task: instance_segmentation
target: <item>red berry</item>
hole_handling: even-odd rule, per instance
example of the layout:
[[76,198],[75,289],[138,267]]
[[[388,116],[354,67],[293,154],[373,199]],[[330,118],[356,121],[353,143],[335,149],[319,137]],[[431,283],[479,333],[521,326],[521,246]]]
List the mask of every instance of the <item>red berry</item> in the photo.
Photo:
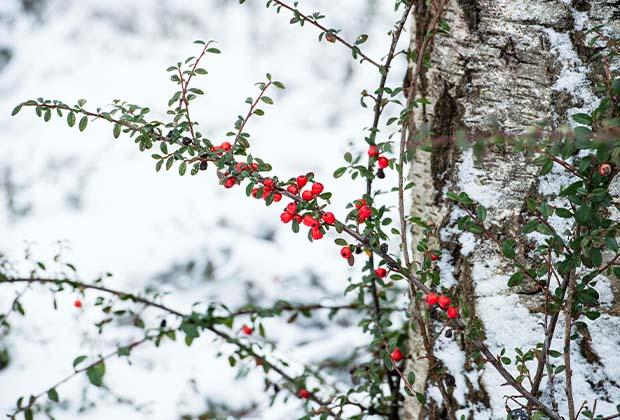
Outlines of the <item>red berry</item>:
[[380,268],[375,269],[375,273],[377,277],[381,278],[385,278],[387,274],[387,270],[384,268],[380,267]]
[[397,362],[401,361],[403,359],[403,355],[400,349],[398,347],[394,349],[394,351],[390,354],[392,361]]
[[380,152],[378,146],[374,145],[371,145],[368,150],[368,154],[370,157],[374,157],[378,156]]
[[223,141],[219,147],[219,148],[225,151],[229,151],[231,148],[231,144],[229,142],[225,141],[224,143]]
[[364,205],[359,209],[358,214],[360,222],[362,222],[369,218],[372,214],[372,211],[370,207],[366,205]]
[[458,317],[459,316],[458,309],[452,306],[449,306],[447,310],[447,315],[449,319],[454,319]]
[[439,257],[437,255],[433,254],[432,255],[431,253],[430,258],[433,261],[437,261]]
[[226,179],[224,183],[224,187],[228,189],[233,187],[235,185],[236,181],[237,180],[233,177],[230,177]]
[[312,239],[317,240],[319,240],[323,238],[323,234],[320,230],[319,228],[313,228],[311,232]]
[[254,188],[252,191],[252,196],[255,198],[259,198],[258,195],[259,188]]
[[296,178],[297,185],[300,189],[304,187],[307,184],[308,180],[306,176],[302,175],[301,175]]
[[262,197],[263,199],[267,199],[269,195],[273,192],[273,189],[268,187],[264,187],[263,189],[263,193]]
[[349,246],[345,246],[341,248],[340,254],[341,256],[346,259],[350,258],[352,254],[351,250]]
[[309,190],[306,190],[302,192],[302,199],[306,201],[311,201],[314,197],[313,193]]
[[82,307],[82,303],[81,300],[77,299],[74,301],[74,305],[76,308],[80,308]]
[[425,300],[426,302],[429,306],[433,306],[437,304],[438,302],[438,296],[434,293],[430,293],[425,296]]
[[378,166],[380,169],[384,169],[388,167],[389,163],[389,160],[386,158],[382,156],[378,158]]
[[283,223],[288,223],[293,219],[293,215],[287,212],[283,212],[280,217],[280,218]]
[[268,188],[273,188],[274,186],[274,181],[272,179],[268,178],[267,178],[263,180],[263,185]]
[[310,397],[310,393],[307,389],[303,388],[299,390],[297,394],[298,396],[299,397],[303,399],[307,399]]
[[446,309],[447,309],[451,302],[451,299],[448,297],[444,295],[440,295],[438,299],[438,303],[441,308],[445,310]]
[[304,216],[303,220],[303,224],[309,227],[316,227],[318,226],[318,222],[309,214],[308,214]]
[[282,197],[282,194],[278,192],[277,192],[275,193],[274,194],[273,201],[276,202],[277,202],[281,201]]
[[286,207],[286,212],[290,213],[291,214],[295,214],[297,211],[297,204],[293,202],[290,202]]
[[330,225],[332,225],[335,223],[336,219],[333,213],[331,212],[327,212],[323,214],[322,218],[324,222]]
[[303,219],[302,219],[301,215],[297,214],[296,214],[294,215],[293,216],[293,220],[300,224],[300,222],[301,224]]
[[253,171],[257,171],[258,169],[258,164],[256,163],[252,163],[251,166],[251,170]]
[[314,183],[311,189],[313,194],[316,195],[320,195],[324,189],[324,188],[323,184],[319,183]]
[[247,335],[251,335],[253,332],[253,328],[252,328],[247,325],[243,325],[242,329],[243,333]]
[[598,171],[601,176],[604,177],[605,177],[611,174],[612,169],[610,165],[606,163],[602,163],[598,168]]
[[359,211],[359,209],[367,204],[365,200],[364,199],[360,199],[355,201],[355,206]]
[[297,194],[299,190],[297,186],[295,185],[290,185],[287,187],[287,191],[292,194],[296,195]]

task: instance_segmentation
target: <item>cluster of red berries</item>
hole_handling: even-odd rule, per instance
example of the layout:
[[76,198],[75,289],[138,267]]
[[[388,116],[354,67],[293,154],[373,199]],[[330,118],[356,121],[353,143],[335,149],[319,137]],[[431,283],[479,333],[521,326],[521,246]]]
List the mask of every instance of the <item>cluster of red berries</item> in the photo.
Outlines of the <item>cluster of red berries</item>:
[[265,178],[263,181],[262,195],[259,196],[259,192],[260,188],[257,187],[252,190],[252,195],[254,198],[267,200],[269,196],[273,193],[273,202],[279,202],[282,198],[282,194],[275,190],[276,184],[274,180],[270,178]]
[[[321,228],[321,221],[326,225],[333,225],[337,222],[333,212],[323,212],[320,217],[316,216],[311,213],[307,213],[302,217],[298,212],[298,206],[296,202],[291,202],[285,208],[279,219],[284,223],[288,223],[292,221],[302,224],[310,228],[310,233],[313,240],[319,240],[323,238],[324,234]],[[324,189],[323,183],[314,182],[310,189],[304,190],[301,194],[301,198],[305,201],[310,201],[314,199],[322,193]],[[300,191],[308,182],[308,177],[304,175],[300,175],[291,183],[287,187],[287,191],[292,194],[298,195]]]
[[[318,196],[323,192],[324,188],[323,184],[316,182],[312,184],[310,189],[305,190],[301,192],[301,198],[305,201],[310,201],[314,199]],[[308,182],[308,177],[304,175],[299,175],[292,183],[287,186],[287,191],[294,195],[298,195],[302,189]]]
[[384,179],[385,175],[383,170],[389,166],[389,159],[384,156],[381,156],[379,147],[376,145],[371,145],[368,150],[368,154],[370,158],[377,158],[377,163],[378,167],[377,176]]
[[457,307],[451,306],[451,300],[448,296],[442,295],[438,295],[434,293],[430,293],[425,296],[425,300],[428,305],[432,307],[438,304],[441,309],[445,310],[448,318],[453,319],[458,318],[459,315]]
[[372,209],[371,207],[367,205],[366,201],[364,199],[360,199],[355,201],[355,206],[358,212],[358,223],[363,223],[372,216]]

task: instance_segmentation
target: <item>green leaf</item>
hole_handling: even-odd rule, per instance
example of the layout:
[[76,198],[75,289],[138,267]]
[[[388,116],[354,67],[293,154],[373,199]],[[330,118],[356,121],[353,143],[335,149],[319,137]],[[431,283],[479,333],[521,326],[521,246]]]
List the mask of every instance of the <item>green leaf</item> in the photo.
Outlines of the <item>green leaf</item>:
[[179,175],[183,176],[186,172],[187,166],[186,162],[182,162],[180,166],[179,167]]
[[207,52],[215,54],[219,54],[222,52],[219,49],[215,48],[210,48],[206,50]]
[[59,402],[59,396],[55,388],[52,388],[47,391],[47,395],[50,400],[55,402]]
[[75,113],[72,111],[67,114],[67,122],[69,126],[69,127],[73,127],[75,124],[76,120]]
[[510,287],[514,287],[522,283],[524,278],[524,273],[520,271],[515,273],[509,278],[508,285]]
[[334,172],[333,176],[334,178],[338,178],[342,176],[346,171],[346,167],[340,167]]
[[88,118],[87,116],[83,116],[80,120],[79,122],[79,126],[78,127],[80,132],[84,131],[87,126],[88,122]]
[[587,114],[583,113],[578,113],[572,116],[572,117],[575,122],[586,125],[591,126],[593,122],[593,120],[591,116]]
[[78,364],[79,364],[85,360],[86,360],[87,356],[83,355],[76,357],[73,362],[73,368],[76,368]]
[[579,207],[575,213],[575,220],[581,225],[587,225],[587,224],[590,220],[592,216],[592,209],[589,204],[583,204],[583,205]]
[[476,210],[477,218],[480,222],[482,222],[486,219],[487,213],[487,211],[485,207],[481,205],[479,205]]
[[264,96],[262,97],[261,98],[261,99],[264,103],[269,104],[273,104],[273,100],[270,97]]
[[121,130],[121,126],[119,124],[115,124],[113,130],[113,134],[114,138],[118,138],[120,136]]
[[17,115],[20,111],[23,105],[22,104],[18,104],[12,111],[11,116],[13,116]]
[[103,384],[103,378],[105,374],[106,369],[103,360],[88,368],[86,372],[89,380],[93,385],[98,387]]
[[503,253],[507,258],[514,259],[516,254],[515,252],[516,246],[516,241],[512,239],[511,239],[504,241],[502,244],[502,249]]

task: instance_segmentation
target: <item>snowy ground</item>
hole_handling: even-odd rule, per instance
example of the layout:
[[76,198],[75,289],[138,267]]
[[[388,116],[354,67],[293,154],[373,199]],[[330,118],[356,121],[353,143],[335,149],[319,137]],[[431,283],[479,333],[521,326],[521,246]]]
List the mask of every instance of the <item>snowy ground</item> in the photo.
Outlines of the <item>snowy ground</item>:
[[[77,265],[82,278],[89,280],[108,270],[115,275],[106,283],[111,287],[138,291],[151,283],[171,292],[164,302],[184,311],[194,302],[221,301],[234,308],[250,300],[263,305],[280,298],[301,302],[341,298],[348,279],[331,237],[309,246],[305,235],[295,235],[278,221],[279,210],[247,199],[241,189],[227,191],[217,186],[213,172],[193,178],[154,172],[154,162],[126,139],[112,141],[111,126],[93,122],[83,134],[57,119],[47,124],[26,111],[14,118],[7,117],[16,102],[41,96],[73,102],[84,97],[92,109],[118,98],[149,106],[161,119],[173,88],[164,69],[197,51],[193,39],[216,39],[223,54],[207,59],[208,76],[197,84],[207,92],[206,98],[195,105],[192,114],[212,138],[224,137],[238,114],[246,112],[245,97],[254,94],[254,85],[268,71],[288,86],[264,118],[251,121],[254,154],[266,158],[283,178],[312,170],[335,195],[335,215],[343,215],[344,204],[359,196],[364,187],[351,188],[346,180],[334,181],[331,177],[350,141],[362,147],[363,128],[371,122],[370,112],[359,107],[359,91],[375,89],[379,77],[373,66],[356,64],[342,46],[318,42],[315,29],[289,26],[290,15],[278,16],[259,0],[243,5],[228,1],[128,0],[51,0],[39,17],[21,12],[18,0],[0,1],[0,43],[12,51],[12,58],[0,72],[0,178],[3,182],[0,199],[0,252],[20,260],[27,247],[37,259],[50,260],[60,240],[65,244],[64,259]],[[198,415],[221,404],[240,410],[257,403],[256,417],[288,420],[301,412],[298,400],[278,401],[269,408],[260,373],[237,381],[226,360],[214,357],[221,347],[206,336],[189,349],[180,343],[158,349],[148,346],[134,352],[132,368],[120,360],[109,362],[106,382],[112,392],[104,393],[88,388],[87,394],[99,402],[95,407],[79,404],[86,379],[81,376],[59,389],[61,398],[71,402],[57,417],[98,419],[125,418],[174,419],[183,414]],[[74,311],[71,294],[59,295],[59,311],[53,311],[49,293],[37,286],[24,297],[28,318],[12,316],[13,332],[5,341],[12,359],[10,365],[0,373],[0,415],[9,412],[18,396],[41,391],[71,371],[71,362],[76,355],[104,353],[140,333],[130,328],[116,328],[96,337],[88,309],[95,296],[87,293],[83,312]],[[369,339],[347,318],[328,329],[320,317],[294,324],[273,320],[268,323],[270,338],[280,341],[281,354],[294,364],[347,355]],[[314,0],[302,3],[304,10],[325,12],[329,25],[343,29],[343,36],[351,40],[364,31],[371,36],[363,51],[380,60],[390,43],[386,33],[395,18],[391,2]],[[19,288],[4,287],[0,292],[0,310],[5,311]],[[399,85],[405,67],[400,60],[392,84]],[[141,411],[116,401],[116,394],[129,398]],[[387,189],[395,179],[387,179],[382,186]],[[196,262],[194,269],[185,269],[189,262]]]

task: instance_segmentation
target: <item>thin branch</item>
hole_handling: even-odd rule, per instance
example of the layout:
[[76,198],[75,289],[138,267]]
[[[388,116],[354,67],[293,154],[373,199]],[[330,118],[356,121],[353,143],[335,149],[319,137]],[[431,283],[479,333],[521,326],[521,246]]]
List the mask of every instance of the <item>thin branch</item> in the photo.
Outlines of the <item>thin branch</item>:
[[290,6],[282,1],[278,0],[271,0],[276,4],[290,11],[294,14],[299,16],[305,21],[310,23],[321,30],[325,33],[329,33],[334,39],[348,48],[361,56],[365,60],[372,64],[377,68],[381,68],[380,64],[363,53],[361,51],[358,47],[353,46],[353,45],[325,27],[319,23],[313,18],[303,13],[298,9],[294,7]]

